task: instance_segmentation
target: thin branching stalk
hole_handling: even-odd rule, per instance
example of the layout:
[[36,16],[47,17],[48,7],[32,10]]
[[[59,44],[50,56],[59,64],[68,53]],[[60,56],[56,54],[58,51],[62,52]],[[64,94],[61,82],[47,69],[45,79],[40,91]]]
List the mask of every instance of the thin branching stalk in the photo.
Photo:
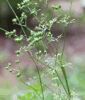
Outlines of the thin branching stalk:
[[[60,67],[64,77],[66,86],[65,87],[63,82],[64,81],[62,81],[60,76],[57,70],[55,69],[53,68],[55,67],[49,67],[51,66],[47,65],[38,59],[33,55],[32,55],[30,51],[27,51],[28,54],[32,60],[35,65],[35,67],[36,67],[39,79],[39,81],[41,88],[42,96],[42,100],[45,100],[44,95],[43,82],[42,81],[40,72],[38,66],[37,62],[39,62],[45,66],[46,66],[50,69],[55,71],[55,73],[59,80],[63,88],[68,96],[69,100],[70,100],[71,96],[70,88],[69,88],[67,76],[65,68],[63,67],[63,63],[62,59],[63,61],[63,56],[65,45],[65,39],[66,35],[64,32],[64,39],[62,51],[61,56],[60,63]],[[11,5],[9,1],[10,0],[6,0],[9,6],[16,18],[19,23],[19,25],[20,25],[25,37],[26,37],[27,40],[27,36],[25,30],[23,29],[27,27],[26,26],[23,26],[19,19],[19,18],[14,10]],[[3,32],[8,32],[2,28],[0,28],[0,30],[5,31]],[[57,65],[55,60],[55,65],[53,66],[56,66]],[[56,55],[57,57],[57,52]],[[27,28],[27,29],[28,29],[29,28]],[[33,90],[34,90],[34,89],[33,88]]]
[[27,36],[21,23],[19,20],[19,18],[11,5],[9,1],[10,0],[6,0],[10,8],[18,21],[20,26],[21,26],[21,28],[26,38],[27,38]]
[[[65,46],[66,40],[65,42],[66,38],[66,34],[64,29],[64,34],[63,35],[64,39],[63,42],[63,46],[61,54],[60,63],[60,67],[62,71],[65,81],[68,93],[68,97],[71,98],[71,94],[70,89],[68,83],[67,75],[64,67],[63,66],[63,58]],[[70,99],[69,98],[69,100],[70,100]]]
[[43,65],[45,66],[43,67],[48,67],[49,69],[54,70],[61,84],[67,95],[68,95],[67,89],[65,87],[60,77],[58,72],[56,72],[58,71],[53,68],[55,67],[49,67],[51,66],[47,65],[40,60],[34,56],[33,56],[35,60],[42,64]]
[[29,87],[35,92],[37,96],[41,98],[37,91],[33,86],[29,85],[22,79],[19,80],[28,88]]
[[[54,70],[54,68],[53,68],[48,65],[47,65],[40,60],[38,59],[34,56],[32,57],[36,60],[35,63],[37,61],[41,64],[45,66],[43,67],[48,67],[49,69]],[[67,95],[68,95],[68,93],[60,77],[56,69],[55,72],[61,84]],[[38,70],[39,70],[39,69],[38,68]],[[46,85],[46,87],[47,87],[47,86]]]
[[34,58],[29,51],[27,52],[30,57],[34,63],[38,73],[40,83],[42,95],[42,100],[46,100],[44,98],[44,94],[43,85],[40,73],[38,66],[35,60],[34,59]]
[[[37,65],[35,61],[29,52],[28,52],[36,67],[38,74],[41,87],[42,92],[42,96],[43,100],[44,100],[44,95],[42,82],[40,73]],[[27,39],[27,36],[21,23],[19,20],[19,19],[16,13],[12,7],[8,0],[6,0],[9,6],[14,14],[16,18],[19,22],[19,23],[21,26],[21,28],[23,32]]]
[[0,27],[0,30],[4,32],[8,32],[8,31]]
[[69,100],[70,100],[71,96],[71,94],[68,82],[67,75],[65,69],[62,65],[61,63],[61,69],[64,76],[67,88]]
[[[71,96],[70,88],[68,82],[66,71],[64,67],[63,66],[62,59],[63,61],[62,57],[63,59],[63,55],[65,47],[66,34],[64,31],[64,38],[62,51],[60,63],[61,65],[61,69],[66,83],[68,93],[69,99],[70,100]],[[71,14],[72,2],[72,0],[71,0],[70,11],[70,16]]]

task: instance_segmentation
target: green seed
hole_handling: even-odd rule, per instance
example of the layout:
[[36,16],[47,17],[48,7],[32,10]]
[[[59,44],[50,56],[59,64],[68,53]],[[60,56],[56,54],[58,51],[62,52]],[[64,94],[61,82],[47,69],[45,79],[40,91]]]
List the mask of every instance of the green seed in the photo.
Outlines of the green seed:
[[19,77],[21,76],[21,73],[19,71],[16,76]]
[[8,62],[8,66],[11,66],[13,64],[9,63]]
[[9,68],[9,72],[12,72],[14,70],[10,69]]
[[21,62],[18,60],[16,60],[15,63],[18,64]]
[[20,50],[17,50],[16,53],[17,56],[21,55],[20,54]]
[[4,67],[8,70],[10,68],[8,67]]

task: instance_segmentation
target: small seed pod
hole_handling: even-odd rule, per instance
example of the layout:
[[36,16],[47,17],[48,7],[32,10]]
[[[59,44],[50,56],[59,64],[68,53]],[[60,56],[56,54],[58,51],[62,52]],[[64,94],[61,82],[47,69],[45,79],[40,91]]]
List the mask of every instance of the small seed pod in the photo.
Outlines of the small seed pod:
[[20,54],[20,50],[17,50],[16,53],[17,56],[21,55]]
[[24,37],[23,35],[19,35],[21,36],[17,36],[14,40],[18,43],[22,42]]
[[19,59],[14,62],[17,64],[19,64],[20,63]]
[[19,72],[15,75],[18,77],[22,76],[21,75],[21,73]]
[[9,63],[8,62],[8,66],[11,66],[13,64]]
[[6,68],[8,71],[9,67],[8,66],[4,68]]
[[13,70],[11,69],[9,69],[9,72],[13,72]]

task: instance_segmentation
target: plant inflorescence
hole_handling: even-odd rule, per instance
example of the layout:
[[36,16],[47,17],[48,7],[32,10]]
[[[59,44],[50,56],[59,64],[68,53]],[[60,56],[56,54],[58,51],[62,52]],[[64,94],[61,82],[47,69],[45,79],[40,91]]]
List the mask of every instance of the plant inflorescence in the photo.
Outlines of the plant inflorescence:
[[[33,82],[26,82],[22,79],[19,77],[23,76],[23,75],[20,70],[17,70],[11,67],[13,65],[10,63],[9,62],[7,67],[6,65],[6,69],[13,73],[25,84],[29,90],[29,91],[22,95],[16,97],[20,100],[70,100],[71,98],[71,92],[68,83],[65,67],[67,64],[64,59],[63,51],[60,52],[59,49],[59,43],[61,39],[64,35],[66,33],[61,33],[55,38],[51,32],[51,28],[53,24],[53,23],[62,24],[64,28],[68,26],[68,24],[73,22],[73,18],[72,20],[69,15],[61,13],[63,12],[63,11],[60,5],[56,5],[51,8],[49,8],[49,4],[48,0],[24,0],[20,3],[17,4],[17,7],[20,12],[22,12],[20,17],[19,18],[8,0],[6,0],[13,13],[15,16],[16,17],[12,20],[13,24],[20,26],[21,31],[18,35],[15,28],[12,32],[11,30],[10,32],[1,28],[0,29],[3,30],[8,38],[11,38],[20,45],[20,49],[16,51],[16,55],[19,56],[20,56],[22,52],[23,52],[28,55],[33,62],[35,66],[37,71],[37,75],[35,77]],[[57,12],[57,16],[52,16],[53,10],[56,14]],[[19,65],[20,63],[20,61],[18,60],[14,61]],[[50,54],[49,49],[51,49],[52,55]],[[42,71],[40,71],[40,66],[42,69]],[[40,80],[36,82],[37,79],[39,79]],[[45,81],[48,80],[49,82]],[[49,83],[50,81],[50,85]]]

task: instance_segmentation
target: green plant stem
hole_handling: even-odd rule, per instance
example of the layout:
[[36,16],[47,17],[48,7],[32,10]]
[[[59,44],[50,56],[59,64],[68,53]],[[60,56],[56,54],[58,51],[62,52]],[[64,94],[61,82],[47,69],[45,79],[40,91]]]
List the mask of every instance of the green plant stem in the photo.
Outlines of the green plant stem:
[[62,65],[61,69],[63,73],[65,80],[67,88],[69,100],[70,100],[71,96],[70,87],[69,89],[68,81],[65,69]]
[[21,23],[19,20],[19,19],[16,13],[10,3],[9,0],[6,0],[10,8],[18,21],[20,26],[21,26],[21,28],[26,38],[27,38],[27,36]]
[[62,51],[61,55],[60,64],[61,68],[65,81],[67,88],[69,100],[70,100],[71,96],[70,88],[69,88],[67,76],[65,69],[63,66],[63,59],[62,59],[64,54],[65,44],[66,34],[64,29],[64,38]]
[[37,95],[38,96],[41,98],[36,89],[30,85],[26,84],[26,82],[24,80],[20,79],[20,80],[27,88],[30,87]]
[[[43,89],[42,82],[39,70],[37,65],[35,61],[31,55],[29,51],[28,53],[33,61],[36,67],[38,74],[40,82],[42,92],[42,96],[43,100],[44,100],[44,96]],[[19,23],[21,26],[23,32],[27,39],[27,36],[22,26],[21,22],[20,22],[18,17],[16,13],[12,7],[8,0],[6,0],[9,6],[14,14],[16,18],[19,22]]]
[[0,27],[0,31],[1,30],[5,32],[9,32],[8,31]]
[[35,57],[33,55],[34,59],[35,59],[40,63],[46,67],[46,66],[52,70],[55,70],[55,72],[60,82],[66,93],[68,96],[68,93],[60,77],[57,71],[58,70],[56,70],[48,65],[47,65]]
[[34,58],[28,50],[27,54],[28,53],[30,57],[33,61],[36,67],[38,74],[40,83],[42,94],[42,100],[44,100],[44,94],[43,85],[41,77],[39,70],[39,69],[35,60],[34,59]]

